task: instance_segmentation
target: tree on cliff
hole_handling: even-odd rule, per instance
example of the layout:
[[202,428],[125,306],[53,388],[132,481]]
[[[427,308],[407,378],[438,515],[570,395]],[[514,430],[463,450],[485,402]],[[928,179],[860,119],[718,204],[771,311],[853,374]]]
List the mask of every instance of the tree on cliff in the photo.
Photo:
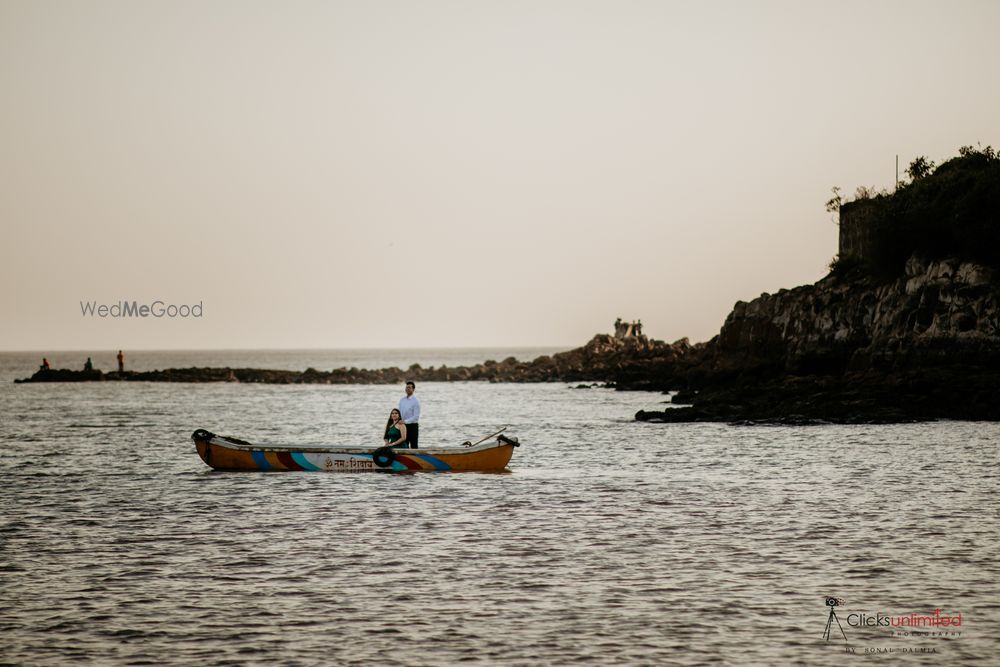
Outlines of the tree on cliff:
[[841,188],[838,186],[833,186],[831,190],[833,197],[826,202],[825,209],[827,212],[838,213],[843,202],[841,192]]
[[929,161],[925,156],[919,156],[912,161],[906,171],[912,181],[916,181],[930,174],[933,170],[935,165],[933,161]]

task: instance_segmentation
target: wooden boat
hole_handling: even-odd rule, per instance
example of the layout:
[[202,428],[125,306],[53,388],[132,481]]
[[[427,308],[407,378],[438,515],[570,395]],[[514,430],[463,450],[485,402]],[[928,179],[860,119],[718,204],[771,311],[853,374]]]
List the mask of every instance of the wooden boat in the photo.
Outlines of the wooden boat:
[[304,471],[363,472],[457,471],[495,472],[504,470],[512,456],[514,448],[519,446],[517,438],[504,436],[503,429],[474,444],[468,442],[459,447],[421,448],[417,449],[346,447],[306,447],[257,445],[232,437],[217,435],[199,428],[191,436],[200,457],[207,465],[219,470],[242,471]]

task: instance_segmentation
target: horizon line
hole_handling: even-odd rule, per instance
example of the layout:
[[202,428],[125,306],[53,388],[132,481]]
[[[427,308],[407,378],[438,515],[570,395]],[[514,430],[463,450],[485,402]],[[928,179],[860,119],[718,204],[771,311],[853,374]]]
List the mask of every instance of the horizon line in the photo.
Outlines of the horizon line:
[[[132,352],[223,352],[227,351],[240,352],[282,352],[343,351],[380,351],[393,350],[410,351],[425,350],[429,351],[450,350],[521,349],[558,348],[573,349],[582,345],[569,346],[565,345],[497,345],[386,347],[302,347],[298,348],[286,347],[216,347],[194,348],[117,348],[124,351],[128,349]],[[13,353],[52,353],[75,352],[94,352],[96,348],[63,348],[57,349],[48,348],[44,349],[0,349],[0,354]],[[113,353],[115,348],[104,348]]]

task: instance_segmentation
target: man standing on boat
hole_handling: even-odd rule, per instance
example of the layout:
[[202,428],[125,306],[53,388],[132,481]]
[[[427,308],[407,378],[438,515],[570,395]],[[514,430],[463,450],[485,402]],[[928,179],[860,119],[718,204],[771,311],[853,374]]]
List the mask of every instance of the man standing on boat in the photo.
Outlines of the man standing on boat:
[[398,406],[402,419],[406,426],[406,440],[409,448],[414,449],[418,448],[418,439],[420,408],[420,401],[413,395],[415,388],[415,384],[411,381],[406,381],[405,390],[406,395],[400,399]]

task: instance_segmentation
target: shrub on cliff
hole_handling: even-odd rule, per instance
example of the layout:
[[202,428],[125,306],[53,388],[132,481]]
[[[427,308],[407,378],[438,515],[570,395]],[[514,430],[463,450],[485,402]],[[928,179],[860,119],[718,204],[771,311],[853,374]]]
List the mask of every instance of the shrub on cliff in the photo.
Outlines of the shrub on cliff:
[[864,262],[858,258],[849,256],[845,257],[838,255],[831,260],[828,266],[830,273],[836,277],[843,280],[852,280],[868,273],[868,268]]
[[932,171],[933,163],[919,170],[920,177],[900,187],[895,193],[874,199],[876,206],[871,223],[874,230],[871,263],[874,274],[893,276],[900,274],[907,258],[915,252],[932,259],[954,256],[964,260],[977,261],[990,266],[1000,267],[1000,157],[992,147],[983,148],[963,147],[959,156],[945,162]]
[[932,260],[950,256],[979,262],[988,266],[1000,267],[1000,156],[990,145],[984,148],[967,146],[960,149],[959,156],[949,160],[937,167],[925,157],[916,158],[907,170],[912,180],[900,184],[892,194],[886,191],[875,192],[872,188],[859,188],[853,201],[842,202],[838,188],[834,188],[834,198],[826,203],[827,210],[840,212],[843,205],[864,201],[870,244],[862,259],[851,257],[836,257],[830,267],[833,272],[845,276],[862,271],[888,280],[902,274],[906,259],[917,252]]

